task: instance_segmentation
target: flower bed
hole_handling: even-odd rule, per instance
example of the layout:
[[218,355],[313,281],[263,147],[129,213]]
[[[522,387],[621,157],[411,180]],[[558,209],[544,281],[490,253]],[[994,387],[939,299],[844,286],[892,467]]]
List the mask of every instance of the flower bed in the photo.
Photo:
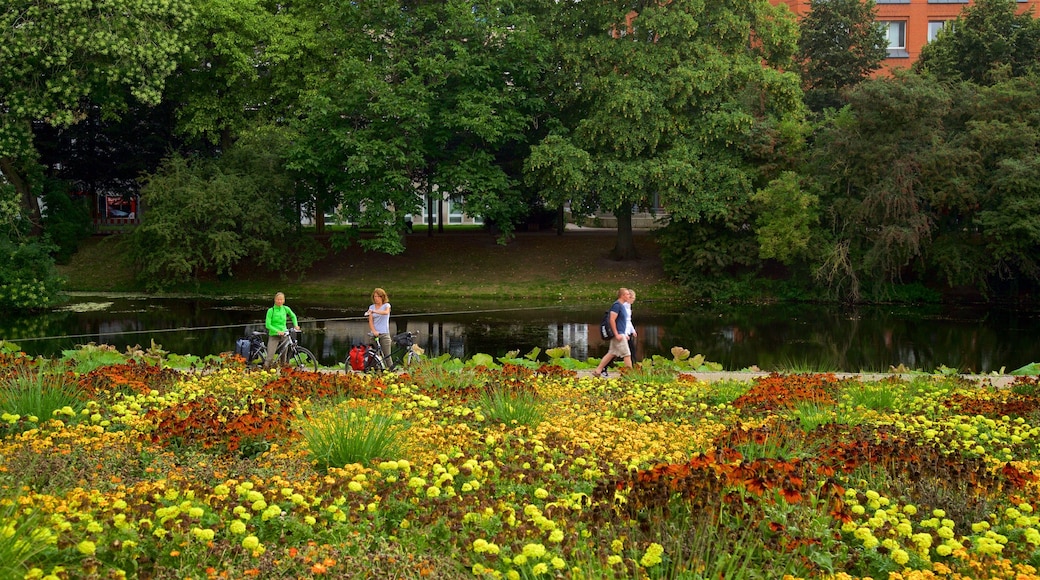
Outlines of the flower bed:
[[176,370],[134,360],[81,372],[71,363],[5,355],[0,363],[7,392],[49,396],[59,389],[66,398],[33,416],[31,396],[0,395],[0,578],[293,578],[321,576],[387,578],[1030,578],[1040,560],[1040,521],[1037,472],[1039,386],[1035,378],[1020,378],[1006,390],[944,374],[869,383],[822,374],[774,375],[744,382],[700,382],[678,371],[668,378],[638,370],[614,380],[579,376],[561,366],[495,361],[451,367],[432,360],[402,376],[248,370],[234,357],[210,361],[202,369]]

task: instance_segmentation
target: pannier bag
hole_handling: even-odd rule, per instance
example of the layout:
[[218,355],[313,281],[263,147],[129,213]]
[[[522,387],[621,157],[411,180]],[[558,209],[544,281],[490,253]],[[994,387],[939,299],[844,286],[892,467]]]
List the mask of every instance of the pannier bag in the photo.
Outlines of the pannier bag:
[[600,335],[603,340],[609,340],[613,338],[614,334],[610,324],[610,315],[611,311],[609,309],[604,315],[600,325]]
[[236,342],[235,350],[235,354],[249,360],[250,356],[250,351],[251,341],[247,338],[239,338]]
[[365,361],[366,347],[361,345],[354,345],[351,349],[348,356],[348,361],[350,368],[356,371],[365,371]]

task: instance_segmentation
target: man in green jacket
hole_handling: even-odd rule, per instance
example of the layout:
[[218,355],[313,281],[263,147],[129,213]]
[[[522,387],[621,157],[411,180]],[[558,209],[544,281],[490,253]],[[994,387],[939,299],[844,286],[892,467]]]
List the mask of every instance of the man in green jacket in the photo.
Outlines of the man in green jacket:
[[277,292],[274,298],[274,305],[266,311],[266,328],[269,335],[267,347],[267,355],[263,367],[270,368],[278,349],[286,338],[288,332],[287,325],[291,316],[294,331],[300,331],[296,314],[285,304],[285,295],[281,292]]

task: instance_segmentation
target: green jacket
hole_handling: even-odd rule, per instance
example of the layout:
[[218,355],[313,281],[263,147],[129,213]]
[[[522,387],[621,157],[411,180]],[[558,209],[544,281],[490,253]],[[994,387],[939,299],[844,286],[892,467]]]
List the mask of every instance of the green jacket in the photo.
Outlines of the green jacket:
[[266,329],[270,335],[282,333],[287,331],[287,316],[292,318],[293,326],[298,326],[297,316],[289,307],[284,305],[280,306],[275,305],[268,309],[266,316]]

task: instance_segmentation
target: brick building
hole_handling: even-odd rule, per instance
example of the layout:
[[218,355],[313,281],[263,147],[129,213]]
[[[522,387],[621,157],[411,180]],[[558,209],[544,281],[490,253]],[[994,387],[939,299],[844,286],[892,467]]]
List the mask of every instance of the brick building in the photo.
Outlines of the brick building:
[[[908,68],[918,57],[923,46],[929,41],[934,38],[945,23],[956,19],[962,10],[974,2],[967,0],[875,0],[877,19],[886,26],[888,33],[888,58],[882,63],[883,71],[898,68]],[[810,0],[769,0],[775,5],[786,4],[799,18],[810,11]],[[1017,0],[1019,14],[1032,9],[1034,14],[1040,13],[1040,0]]]

